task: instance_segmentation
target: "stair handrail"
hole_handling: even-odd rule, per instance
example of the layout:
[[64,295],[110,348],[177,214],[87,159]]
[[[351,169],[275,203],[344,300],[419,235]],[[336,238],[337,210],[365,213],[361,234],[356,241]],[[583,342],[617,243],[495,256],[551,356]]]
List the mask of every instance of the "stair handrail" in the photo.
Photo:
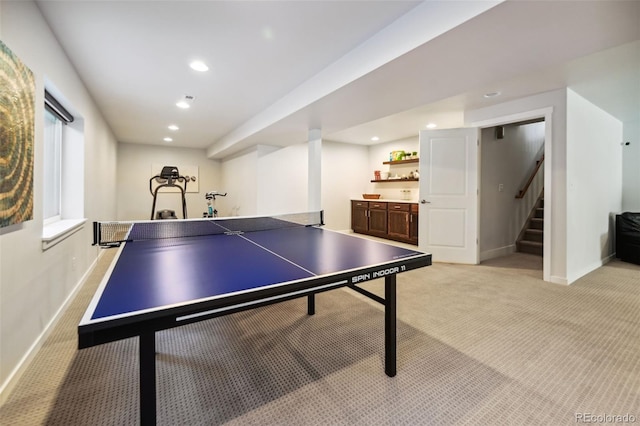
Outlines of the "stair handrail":
[[544,160],[544,154],[542,154],[541,158],[537,163],[534,169],[525,185],[523,189],[522,188],[514,198],[519,199],[523,198],[533,181]]

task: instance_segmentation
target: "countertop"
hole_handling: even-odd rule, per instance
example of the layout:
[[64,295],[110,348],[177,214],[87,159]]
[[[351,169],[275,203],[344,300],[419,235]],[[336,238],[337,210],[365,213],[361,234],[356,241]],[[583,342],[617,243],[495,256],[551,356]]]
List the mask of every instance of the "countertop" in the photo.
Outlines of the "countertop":
[[352,198],[351,199],[351,200],[356,201],[377,202],[382,202],[403,203],[408,203],[417,204],[419,200],[412,200],[414,199],[409,200],[395,199],[388,199],[384,198],[376,199],[353,198]]

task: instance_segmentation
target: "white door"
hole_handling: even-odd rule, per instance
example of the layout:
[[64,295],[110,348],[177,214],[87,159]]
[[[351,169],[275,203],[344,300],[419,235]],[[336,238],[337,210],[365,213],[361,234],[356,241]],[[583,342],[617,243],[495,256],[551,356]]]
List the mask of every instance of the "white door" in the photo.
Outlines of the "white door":
[[426,130],[420,132],[420,164],[419,246],[421,250],[431,253],[434,261],[458,263],[477,264],[479,259],[478,245],[478,154],[479,132],[477,128],[442,130]]

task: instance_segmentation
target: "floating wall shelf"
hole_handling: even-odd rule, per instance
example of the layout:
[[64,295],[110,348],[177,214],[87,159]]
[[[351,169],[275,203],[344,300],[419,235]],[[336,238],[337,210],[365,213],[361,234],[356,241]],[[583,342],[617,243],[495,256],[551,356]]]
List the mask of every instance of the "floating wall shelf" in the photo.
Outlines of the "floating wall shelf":
[[406,179],[399,178],[399,179],[371,180],[372,183],[376,183],[393,182],[406,182],[419,181],[419,179],[417,178],[404,178]]
[[383,162],[383,164],[388,165],[397,165],[413,163],[417,163],[419,162],[419,158],[414,158],[416,159],[411,158],[413,159],[402,160],[392,161],[387,161]]

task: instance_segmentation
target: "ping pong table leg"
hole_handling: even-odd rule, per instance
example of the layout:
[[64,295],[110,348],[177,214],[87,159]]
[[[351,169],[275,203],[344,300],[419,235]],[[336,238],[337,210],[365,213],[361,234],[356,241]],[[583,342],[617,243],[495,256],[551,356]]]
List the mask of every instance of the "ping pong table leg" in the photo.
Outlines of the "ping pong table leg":
[[385,373],[390,377],[394,377],[396,373],[397,341],[396,330],[396,274],[385,276]]
[[308,315],[314,315],[315,313],[315,294],[309,294],[307,298],[308,311]]
[[141,334],[139,340],[139,347],[140,401],[140,420],[142,426],[152,425],[156,425],[156,380],[155,349],[155,332],[152,331]]

